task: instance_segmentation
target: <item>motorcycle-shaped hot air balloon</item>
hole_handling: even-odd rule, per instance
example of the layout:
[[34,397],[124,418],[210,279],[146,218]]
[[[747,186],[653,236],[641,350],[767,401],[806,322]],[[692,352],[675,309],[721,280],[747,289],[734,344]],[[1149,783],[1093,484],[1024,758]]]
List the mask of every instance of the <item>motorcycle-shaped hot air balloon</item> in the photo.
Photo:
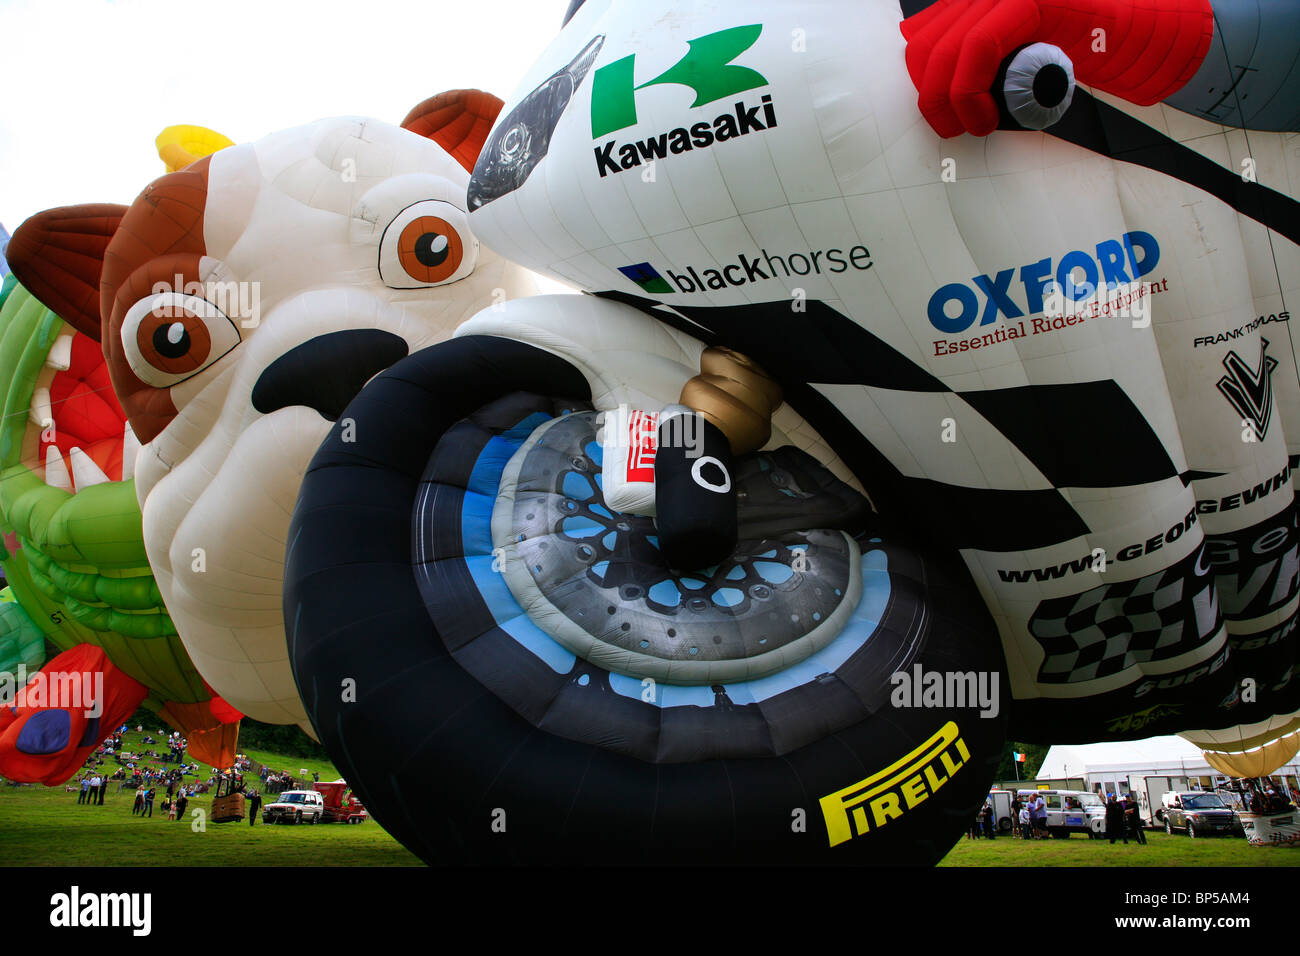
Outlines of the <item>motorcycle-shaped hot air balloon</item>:
[[[284,619],[298,687],[323,742],[384,826],[429,861],[932,861],[948,850],[984,796],[1007,720],[1017,740],[1089,741],[1255,722],[1296,711],[1297,544],[1287,423],[1300,417],[1286,306],[1300,275],[1293,150],[1297,31],[1243,3],[989,2],[684,5],[586,1],[576,11],[503,109],[468,186],[473,229],[506,258],[596,294],[523,299],[474,317],[448,342],[414,354],[378,376],[352,401],[307,470],[289,536]],[[376,595],[368,605],[341,596],[348,586]]]

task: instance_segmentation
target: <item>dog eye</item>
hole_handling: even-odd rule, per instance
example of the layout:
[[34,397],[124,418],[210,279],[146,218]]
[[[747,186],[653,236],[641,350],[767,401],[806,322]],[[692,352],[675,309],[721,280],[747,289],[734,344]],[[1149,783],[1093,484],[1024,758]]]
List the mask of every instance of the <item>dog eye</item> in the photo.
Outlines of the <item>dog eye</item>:
[[204,298],[172,292],[160,292],[137,301],[124,317],[121,333],[125,356],[133,372],[145,383],[160,388],[169,387],[195,375],[215,362],[239,344],[240,338],[237,328],[222,310]]
[[381,279],[387,287],[400,289],[436,286],[460,279],[472,272],[479,244],[469,230],[465,214],[451,203],[435,200],[425,200],[404,208],[386,228],[380,242],[379,267]]

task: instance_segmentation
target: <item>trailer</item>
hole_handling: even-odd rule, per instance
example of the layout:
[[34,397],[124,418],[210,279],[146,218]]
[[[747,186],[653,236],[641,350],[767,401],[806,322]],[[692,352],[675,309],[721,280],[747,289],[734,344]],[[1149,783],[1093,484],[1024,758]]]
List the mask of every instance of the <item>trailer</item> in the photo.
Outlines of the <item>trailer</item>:
[[990,790],[988,801],[992,803],[994,814],[994,825],[998,833],[1010,833],[1018,822],[1013,819],[1012,808],[1013,793],[1009,790],[999,789]]
[[312,787],[321,794],[325,805],[324,814],[319,821],[324,823],[337,822],[359,824],[368,819],[368,813],[362,803],[351,793],[347,793],[347,783],[341,779],[333,782],[315,782]]
[[1128,792],[1137,798],[1140,816],[1145,827],[1164,828],[1164,795],[1169,792],[1178,792],[1192,790],[1191,782],[1187,776],[1147,775],[1128,775]]

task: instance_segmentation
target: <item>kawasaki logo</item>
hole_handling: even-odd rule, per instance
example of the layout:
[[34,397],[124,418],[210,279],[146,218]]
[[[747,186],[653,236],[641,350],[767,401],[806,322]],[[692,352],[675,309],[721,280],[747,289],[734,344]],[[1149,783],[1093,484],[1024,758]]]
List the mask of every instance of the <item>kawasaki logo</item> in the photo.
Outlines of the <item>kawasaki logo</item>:
[[[665,84],[685,85],[695,93],[691,109],[767,85],[769,81],[757,71],[730,62],[753,45],[763,29],[760,23],[727,29],[688,41],[688,53],[658,76],[637,85],[634,78],[635,53],[601,67],[593,76],[591,115],[592,137],[596,139],[638,123],[635,92],[650,86]],[[673,154],[711,146],[716,141],[721,141],[777,126],[771,95],[764,95],[756,106],[741,100],[713,119],[622,144],[612,139],[594,149],[597,168],[602,177]]]
[[688,53],[661,74],[635,87],[633,73],[635,53],[598,69],[593,78],[591,119],[593,140],[637,123],[635,91],[650,86],[669,83],[687,86],[696,93],[692,108],[766,85],[767,79],[752,69],[731,64],[731,60],[752,46],[761,32],[761,24],[755,24],[724,30],[688,41]]
[[1234,351],[1230,351],[1222,363],[1230,374],[1221,378],[1217,384],[1219,390],[1243,419],[1253,422],[1256,436],[1263,439],[1271,420],[1272,400],[1271,374],[1278,364],[1277,359],[1267,356],[1268,340],[1261,338],[1261,354],[1259,371],[1255,371]]

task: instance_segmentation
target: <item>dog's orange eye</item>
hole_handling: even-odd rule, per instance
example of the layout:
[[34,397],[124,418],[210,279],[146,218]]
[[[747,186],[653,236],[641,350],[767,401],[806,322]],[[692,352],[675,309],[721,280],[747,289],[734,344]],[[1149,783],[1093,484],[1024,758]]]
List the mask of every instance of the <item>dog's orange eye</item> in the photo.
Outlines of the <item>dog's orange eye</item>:
[[122,321],[120,334],[125,357],[134,374],[144,382],[155,387],[166,388],[202,371],[231,351],[241,341],[238,329],[220,308],[202,297],[171,292],[159,292],[139,300],[129,308]]
[[204,365],[211,351],[211,336],[205,321],[184,303],[161,304],[142,319],[136,333],[136,341],[139,353],[149,364],[160,371],[178,374],[192,372]]
[[441,217],[425,215],[414,219],[403,228],[399,238],[398,251],[399,260],[404,270],[412,278],[423,283],[436,283],[447,279],[458,270],[463,259],[463,243],[457,230]]
[[381,281],[391,289],[428,288],[457,281],[471,274],[476,263],[478,246],[463,210],[448,202],[430,199],[415,202],[400,210],[383,230],[379,245],[378,266]]

